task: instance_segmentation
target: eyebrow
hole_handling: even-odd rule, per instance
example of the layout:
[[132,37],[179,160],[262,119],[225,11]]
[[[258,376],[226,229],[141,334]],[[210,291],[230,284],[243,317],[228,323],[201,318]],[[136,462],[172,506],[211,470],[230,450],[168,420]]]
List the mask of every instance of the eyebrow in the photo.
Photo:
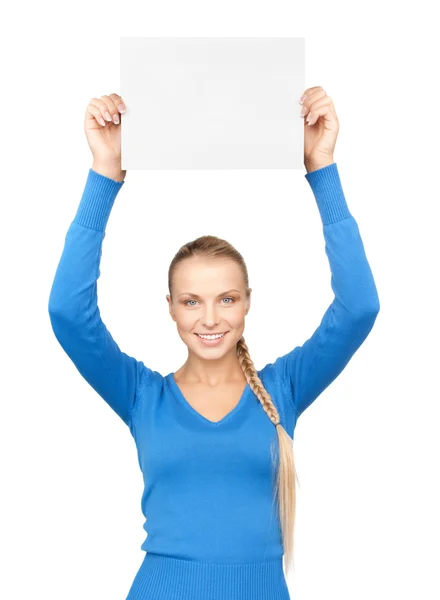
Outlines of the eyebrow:
[[[184,292],[178,295],[178,297],[179,297],[183,295],[189,295],[197,298],[201,298],[200,296],[194,293],[190,292]],[[236,289],[230,289],[218,295],[217,297],[223,296],[229,293],[234,291],[240,293],[240,291]]]

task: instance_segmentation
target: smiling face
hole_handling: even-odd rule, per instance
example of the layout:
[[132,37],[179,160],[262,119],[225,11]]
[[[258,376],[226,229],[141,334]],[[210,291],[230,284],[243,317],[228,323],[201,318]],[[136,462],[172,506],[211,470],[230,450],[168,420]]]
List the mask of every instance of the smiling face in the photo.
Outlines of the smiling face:
[[[248,297],[246,294],[244,277],[238,264],[234,260],[221,258],[209,259],[198,257],[190,257],[179,263],[174,272],[172,284],[173,300],[167,295],[171,317],[176,322],[179,335],[189,350],[204,358],[218,358],[233,349],[235,354],[236,345],[244,331],[245,319],[250,307],[250,291]],[[196,334],[212,335],[218,333],[226,334],[217,340],[204,340]]]

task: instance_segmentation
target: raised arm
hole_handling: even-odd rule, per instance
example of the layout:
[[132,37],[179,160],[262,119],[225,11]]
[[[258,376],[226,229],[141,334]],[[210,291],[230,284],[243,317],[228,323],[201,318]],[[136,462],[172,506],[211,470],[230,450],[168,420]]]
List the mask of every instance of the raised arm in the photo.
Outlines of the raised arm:
[[141,362],[121,351],[101,319],[97,295],[97,281],[100,275],[100,262],[105,229],[115,199],[124,182],[116,181],[90,169],[81,201],[75,217],[67,232],[63,251],[57,268],[50,295],[48,308],[53,331],[58,341],[83,377],[120,417],[130,428],[132,412],[136,402],[136,394],[142,379],[150,372]]
[[278,358],[273,366],[277,369],[293,399],[297,418],[322,392],[339,375],[366,338],[374,325],[380,306],[376,287],[356,221],[349,211],[344,195],[336,162],[325,167],[311,172],[305,175],[313,191],[322,221],[326,253],[329,261],[331,273],[331,286],[335,296],[314,333],[302,346],[298,346],[285,355]]

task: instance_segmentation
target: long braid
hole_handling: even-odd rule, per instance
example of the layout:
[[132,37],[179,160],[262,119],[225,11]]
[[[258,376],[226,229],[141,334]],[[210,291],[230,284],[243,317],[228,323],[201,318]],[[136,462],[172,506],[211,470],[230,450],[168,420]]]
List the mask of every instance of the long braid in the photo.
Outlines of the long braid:
[[280,421],[279,414],[277,410],[257,373],[257,371],[249,353],[248,347],[243,336],[242,336],[237,345],[237,354],[239,361],[241,367],[248,383],[262,405],[264,410],[274,425]]
[[298,481],[294,463],[293,441],[283,427],[281,423],[279,414],[270,396],[259,377],[254,364],[250,356],[248,347],[243,336],[237,343],[237,355],[244,374],[249,385],[261,404],[268,417],[277,428],[280,457],[274,494],[278,493],[279,501],[279,514],[283,540],[285,567],[286,574],[294,565],[294,545],[293,534],[295,522],[296,504],[295,477]]

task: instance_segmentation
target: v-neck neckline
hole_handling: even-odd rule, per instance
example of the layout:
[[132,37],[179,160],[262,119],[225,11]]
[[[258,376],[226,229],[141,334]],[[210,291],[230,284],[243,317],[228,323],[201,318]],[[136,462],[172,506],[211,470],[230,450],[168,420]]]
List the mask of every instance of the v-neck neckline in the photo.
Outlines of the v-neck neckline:
[[249,384],[247,383],[237,404],[222,418],[218,421],[212,421],[204,416],[198,411],[188,402],[174,377],[174,372],[171,372],[166,378],[177,400],[188,410],[200,420],[212,427],[219,426],[228,420],[238,412],[243,405],[248,393],[251,389]]

